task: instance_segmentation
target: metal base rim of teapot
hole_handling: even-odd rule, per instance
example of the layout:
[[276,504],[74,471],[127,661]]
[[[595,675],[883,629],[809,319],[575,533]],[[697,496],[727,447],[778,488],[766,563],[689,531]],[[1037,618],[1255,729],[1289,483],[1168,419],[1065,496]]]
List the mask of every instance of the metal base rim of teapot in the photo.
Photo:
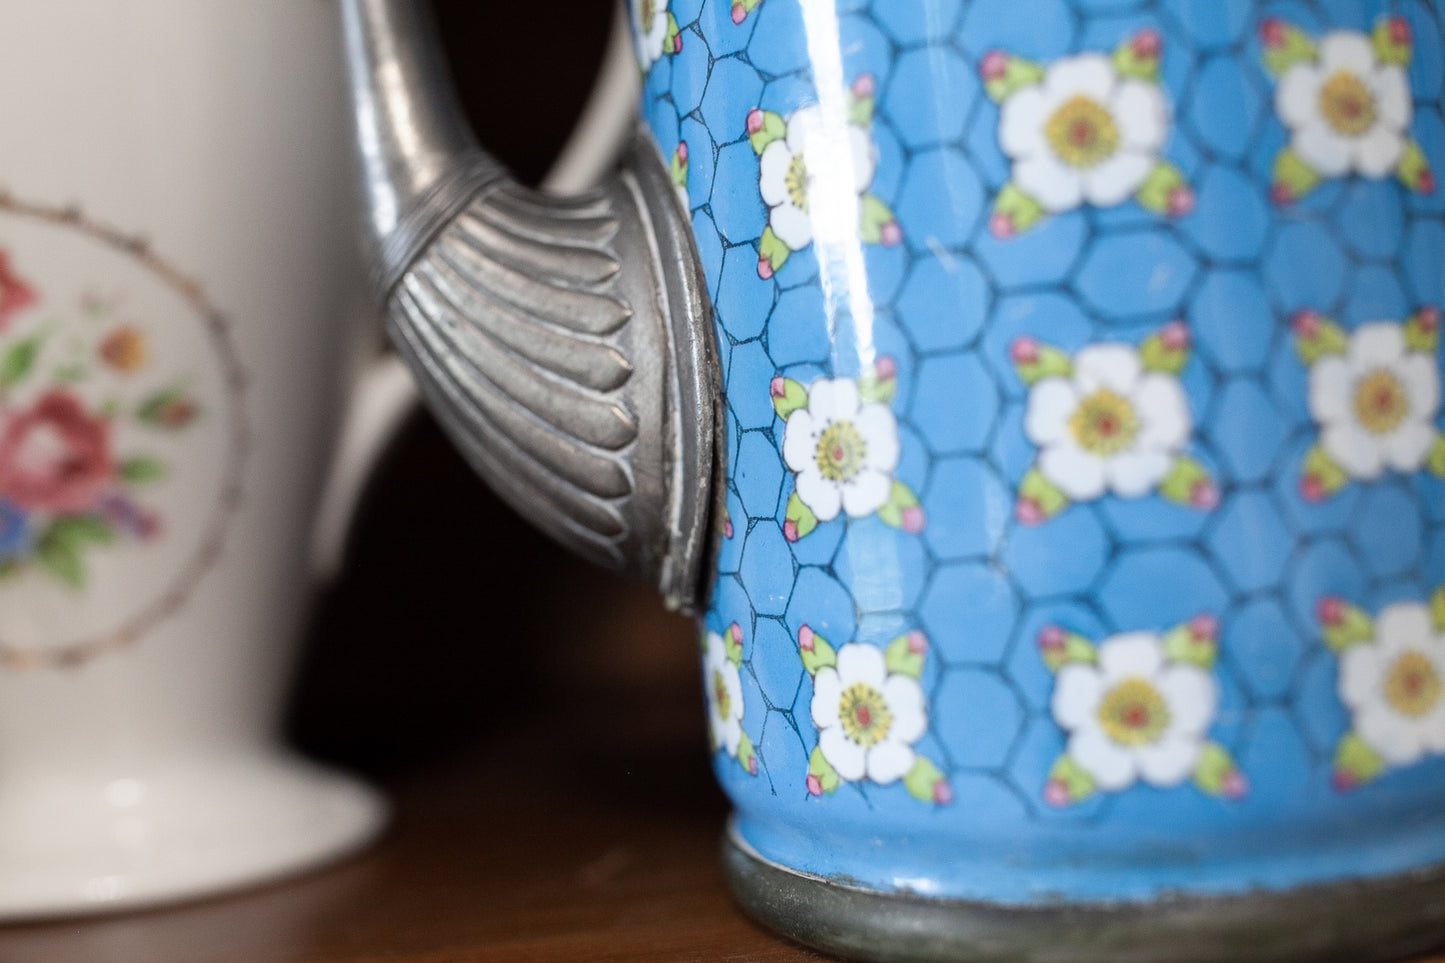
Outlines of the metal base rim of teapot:
[[842,884],[782,867],[759,856],[729,828],[722,841],[723,870],[735,900],[752,919],[799,943],[851,960],[884,963],[1100,963],[1370,963],[1422,953],[1445,944],[1445,867],[1377,879],[1316,885],[1285,892],[1263,892],[1217,897],[1181,897],[1146,903],[1088,904],[1023,907],[885,893]]

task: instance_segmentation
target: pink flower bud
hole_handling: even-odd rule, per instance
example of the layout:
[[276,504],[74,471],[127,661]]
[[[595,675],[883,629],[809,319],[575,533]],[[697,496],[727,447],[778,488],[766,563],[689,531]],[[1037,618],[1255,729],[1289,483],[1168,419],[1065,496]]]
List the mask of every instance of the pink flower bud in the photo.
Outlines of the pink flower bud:
[[884,355],[877,358],[874,364],[874,370],[877,377],[882,380],[889,380],[896,377],[897,369],[896,361],[892,356]]
[[1305,500],[1311,502],[1319,502],[1325,499],[1327,494],[1324,485],[1319,476],[1311,473],[1303,476],[1300,482],[1300,493]]
[[869,73],[863,73],[858,76],[851,85],[851,90],[855,97],[862,99],[870,98],[875,94],[876,84],[874,77]]
[[1175,320],[1165,325],[1159,332],[1163,345],[1171,351],[1180,351],[1187,350],[1191,344],[1191,335],[1188,327],[1183,321]]
[[1331,776],[1331,785],[1336,791],[1343,792],[1347,792],[1356,788],[1360,785],[1359,780],[1355,775],[1344,769],[1335,769]]
[[927,639],[923,632],[916,630],[912,630],[906,634],[908,650],[915,655],[922,655],[927,651],[928,645]]
[[1426,194],[1434,192],[1436,185],[1436,181],[1432,170],[1427,168],[1421,170],[1417,178],[1416,189],[1418,193]]
[[750,109],[746,117],[746,130],[749,135],[755,134],[763,128],[764,124],[764,113],[757,107]]
[[1336,596],[1325,596],[1318,601],[1316,614],[1319,622],[1328,627],[1336,627],[1344,621],[1345,607],[1343,600]]
[[773,398],[783,398],[786,394],[786,384],[785,379],[779,375],[773,377],[770,382],[770,393]]
[[785,520],[783,527],[783,533],[787,542],[792,543],[797,541],[800,536],[798,532],[796,522],[792,520]]
[[1051,779],[1046,784],[1043,792],[1044,800],[1050,805],[1057,808],[1065,807],[1071,802],[1070,794],[1066,785],[1061,779]]
[[680,32],[673,38],[672,47],[672,51],[674,54],[679,52],[682,48],[682,37]]
[[1272,184],[1269,191],[1271,200],[1276,206],[1283,206],[1292,203],[1295,199],[1292,189],[1285,183],[1281,181]]
[[1015,517],[1020,523],[1031,526],[1041,524],[1047,518],[1042,508],[1036,500],[1022,495],[1015,503]]
[[1007,73],[1008,57],[1001,51],[993,50],[986,53],[980,62],[980,74],[986,82],[1000,79]]
[[798,630],[798,642],[801,650],[810,652],[815,650],[815,634],[809,626],[805,624]]
[[1391,42],[1398,46],[1409,46],[1412,42],[1412,30],[1410,24],[1404,17],[1398,16],[1391,18],[1388,22],[1388,32]]
[[1416,312],[1417,323],[1422,330],[1428,332],[1433,332],[1439,329],[1440,313],[1437,307],[1431,306],[1424,306]]
[[1269,47],[1278,47],[1284,43],[1287,35],[1286,27],[1279,18],[1270,17],[1262,21],[1259,30],[1262,42]]
[[731,8],[731,20],[736,25],[741,24],[746,17],[747,13],[745,9],[741,3],[734,3]]
[[742,639],[742,631],[738,623],[732,623],[727,630],[728,635],[734,644],[741,645]]
[[1067,641],[1067,633],[1058,625],[1050,624],[1043,627],[1038,633],[1037,640],[1038,647],[1042,650],[1061,650],[1065,648]]
[[918,506],[910,506],[901,511],[901,526],[904,531],[910,534],[917,534],[924,529],[926,521],[925,514],[922,508]]
[[1187,185],[1179,185],[1171,190],[1167,199],[1168,214],[1173,217],[1182,217],[1188,215],[1194,210],[1196,202],[1196,195],[1192,188]]
[[1294,313],[1291,319],[1291,329],[1296,336],[1303,338],[1313,338],[1319,333],[1321,322],[1321,317],[1317,312],[1307,309],[1303,309]]
[[1034,364],[1039,360],[1039,344],[1034,338],[1027,336],[1018,336],[1011,342],[1009,350],[1010,359],[1015,365]]
[[820,780],[815,774],[808,774],[806,781],[807,789],[810,794],[814,796],[820,796],[823,792]]
[[1232,800],[1242,799],[1248,793],[1249,785],[1247,778],[1237,769],[1231,769],[1223,777],[1221,784],[1221,791],[1225,798]]
[[953,793],[951,787],[947,781],[943,779],[939,779],[934,784],[932,788],[932,796],[933,802],[937,805],[949,805],[953,800]]
[[685,141],[680,141],[676,149],[676,155],[680,163],[686,163],[689,155],[689,150]]
[[723,531],[725,538],[730,539],[734,537],[734,529],[730,518],[723,521]]
[[901,228],[896,219],[887,222],[880,227],[880,243],[887,247],[897,246],[902,240],[902,233]]
[[1200,613],[1192,618],[1188,624],[1188,630],[1196,641],[1212,641],[1217,638],[1219,626],[1217,618],[1209,613]]
[[1142,60],[1152,60],[1157,58],[1162,50],[1162,37],[1156,29],[1146,28],[1139,31],[1130,42],[1131,49],[1136,57]]
[[750,775],[756,776],[759,770],[757,758],[755,755],[748,758],[746,768]]
[[1189,503],[1194,508],[1207,511],[1216,508],[1220,501],[1220,492],[1217,485],[1211,480],[1202,479],[1192,484],[1189,495]]
[[1013,219],[1009,214],[1002,212],[996,212],[991,215],[989,222],[989,231],[997,239],[1007,239],[1013,237],[1017,231]]
[[760,278],[767,280],[772,278],[774,274],[774,269],[769,259],[765,256],[760,255],[758,261],[757,271]]

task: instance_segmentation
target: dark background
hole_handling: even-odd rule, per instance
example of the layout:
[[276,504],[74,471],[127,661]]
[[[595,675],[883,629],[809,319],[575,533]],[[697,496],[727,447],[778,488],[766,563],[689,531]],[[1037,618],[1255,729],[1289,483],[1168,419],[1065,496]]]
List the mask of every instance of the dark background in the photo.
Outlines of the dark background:
[[[692,729],[697,749],[689,768],[706,779],[703,717],[690,625],[664,612],[654,592],[581,563],[526,525],[479,482],[446,442],[429,415],[413,417],[376,472],[356,516],[342,577],[319,600],[307,632],[289,708],[288,735],[303,751],[391,784],[416,771],[468,753],[559,708],[586,704],[599,725],[645,730],[661,712]],[[581,110],[602,57],[612,9],[604,0],[550,0],[546,3],[479,3],[474,0],[437,0],[434,5],[461,95],[480,138],[525,182],[538,183],[562,146]]]

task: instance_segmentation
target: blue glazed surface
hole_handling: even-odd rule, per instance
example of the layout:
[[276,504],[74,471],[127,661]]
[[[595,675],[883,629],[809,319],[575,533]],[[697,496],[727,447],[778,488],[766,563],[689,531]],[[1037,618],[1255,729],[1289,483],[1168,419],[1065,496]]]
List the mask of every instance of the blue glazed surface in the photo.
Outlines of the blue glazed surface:
[[[646,73],[643,113],[686,198],[714,305],[726,403],[727,513],[703,641],[718,777],[735,804],[740,834],[769,860],[868,886],[1005,902],[1148,897],[1171,889],[1217,893],[1403,870],[1445,859],[1445,759],[1428,745],[1407,763],[1359,752],[1360,712],[1341,693],[1351,646],[1383,644],[1387,611],[1424,610],[1445,578],[1445,485],[1428,464],[1340,481],[1309,460],[1326,430],[1310,408],[1311,346],[1385,321],[1401,333],[1420,310],[1445,305],[1445,191],[1419,179],[1348,172],[1300,187],[1275,166],[1292,135],[1279,113],[1271,17],[1316,44],[1332,29],[1367,33],[1397,17],[1411,27],[1408,132],[1427,163],[1445,164],[1442,28],[1424,0],[1194,3],[1189,0],[823,0],[678,0],[656,6],[660,55],[638,42]],[[1157,56],[1157,88],[1171,112],[1155,160],[1167,165],[1158,195],[1034,214],[1005,198],[1014,172],[998,133],[1008,98],[990,92],[997,51],[1043,67],[1090,50],[1110,55],[1142,36]],[[1035,478],[1045,447],[1025,423],[1051,349],[1073,367],[1089,345],[1120,345],[1139,355],[1153,342],[1187,406],[1188,438],[1171,449],[1193,475],[1156,479],[1141,493],[1069,497],[1057,508]],[[1191,665],[1212,680],[1211,707],[1188,776],[1083,785],[1056,704],[1063,681],[1123,634],[1150,632],[1158,644],[1183,626],[1202,647]],[[799,513],[800,473],[785,452],[789,421],[831,379],[852,379],[893,416],[898,444],[886,504]],[[906,676],[890,719],[897,737],[916,690],[927,725],[899,751],[909,770],[849,778],[819,755],[815,691],[850,645],[889,651],[887,677]],[[833,152],[808,151],[813,189],[809,240],[788,251],[761,172],[771,143],[810,104],[822,114]],[[854,126],[867,129],[869,160],[854,152]]]

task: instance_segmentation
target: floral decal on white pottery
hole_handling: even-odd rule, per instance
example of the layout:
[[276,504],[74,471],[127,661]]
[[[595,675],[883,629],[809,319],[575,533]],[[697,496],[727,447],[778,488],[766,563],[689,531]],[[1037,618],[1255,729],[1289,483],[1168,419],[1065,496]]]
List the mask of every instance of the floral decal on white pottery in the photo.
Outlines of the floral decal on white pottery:
[[670,175],[684,210],[690,209],[690,202],[688,193],[689,150],[685,141],[680,141],[674,151],[671,157],[667,159]]
[[1170,109],[1158,80],[1162,43],[1158,31],[1145,28],[1124,41],[1112,53],[1082,52],[1044,65],[998,50],[987,53],[979,65],[987,93],[1000,107],[998,141],[1011,166],[1011,178],[996,197],[990,224],[992,235],[1009,238],[1034,226],[1042,217],[1082,207],[1111,208],[1132,198],[1153,212],[1180,217],[1193,209],[1195,196],[1178,167],[1159,156],[1170,129]]
[[631,0],[635,50],[640,67],[644,75],[662,56],[675,54],[681,50],[682,40],[678,24],[669,7],[669,0]]
[[1279,205],[1295,202],[1317,188],[1324,179],[1355,175],[1375,180],[1395,176],[1409,189],[1424,194],[1434,190],[1435,178],[1419,143],[1412,138],[1413,101],[1406,70],[1412,57],[1412,29],[1402,16],[1382,18],[1370,33],[1336,29],[1315,40],[1298,27],[1276,17],[1264,20],[1260,29],[1266,68],[1276,78],[1275,105],[1279,119],[1289,129],[1290,143],[1275,158],[1271,196]]
[[742,629],[735,622],[723,633],[705,630],[701,634],[704,682],[707,704],[710,740],[713,752],[724,752],[739,763],[749,774],[757,775],[758,763],[752,740],[742,728],[743,704],[740,670],[742,662]]
[[806,387],[794,380],[775,376],[770,387],[775,413],[785,421],[782,444],[783,460],[795,478],[795,489],[786,507],[784,534],[790,543],[808,535],[820,524],[839,517],[860,518],[875,514],[888,525],[916,534],[925,526],[925,515],[914,490],[893,476],[901,456],[897,422],[889,405],[896,391],[896,363],[886,355],[860,378],[819,378]]
[[1066,749],[1050,769],[1043,793],[1048,804],[1061,807],[1077,803],[1099,792],[1120,792],[1141,781],[1156,788],[1172,788],[1191,780],[1204,793],[1233,799],[1247,793],[1247,782],[1227,750],[1207,737],[1218,711],[1219,689],[1213,670],[1218,650],[1217,621],[1203,614],[1162,634],[1139,631],[1110,636],[1096,646],[1084,637],[1057,626],[1046,626],[1037,638],[1042,657],[1056,677],[1051,703],[1052,716],[1068,738]]
[[1309,369],[1308,405],[1319,430],[1319,441],[1306,453],[1301,478],[1301,494],[1311,502],[1331,497],[1352,481],[1371,481],[1390,471],[1407,474],[1423,470],[1445,478],[1445,441],[1435,423],[1440,407],[1441,384],[1437,358],[1440,319],[1438,309],[1426,306],[1402,323],[1374,321],[1347,332],[1331,319],[1309,310],[1298,312],[1292,322],[1296,352]]
[[1173,321],[1137,346],[1119,343],[1090,344],[1072,355],[1025,335],[1012,342],[1010,354],[1018,375],[1030,387],[1024,424],[1026,437],[1040,449],[1037,461],[1020,482],[1015,509],[1016,517],[1025,524],[1038,524],[1058,514],[1071,503],[1095,500],[1109,494],[1122,498],[1139,498],[1155,492],[1176,503],[1206,510],[1217,506],[1220,491],[1206,469],[1184,452],[1190,441],[1193,423],[1179,373],[1190,359],[1191,341],[1186,325]]
[[810,713],[818,734],[818,742],[810,756],[806,784],[811,795],[833,794],[842,782],[870,782],[888,786],[901,780],[909,793],[920,801],[944,804],[952,800],[951,786],[936,765],[914,748],[928,728],[926,699],[919,681],[928,648],[926,637],[916,630],[893,639],[885,649],[852,641],[836,649],[805,624],[797,635],[802,663],[814,682]]
[[219,551],[225,525],[237,500],[242,441],[239,409],[240,373],[221,317],[203,303],[198,290],[140,243],[68,211],[31,206],[9,196],[0,200],[0,664],[14,668],[74,663],[137,639],[182,604]]
[[891,208],[869,191],[877,165],[877,152],[870,131],[874,105],[874,79],[865,73],[855,80],[849,92],[846,116],[832,119],[818,103],[800,108],[785,118],[774,112],[753,108],[745,120],[750,143],[759,158],[759,191],[770,213],[759,243],[758,274],[769,279],[793,253],[810,245],[816,237],[824,241],[858,241],[896,246],[903,236]]
[[1339,696],[1351,714],[1351,728],[1337,746],[1332,784],[1344,791],[1372,781],[1390,770],[1414,764],[1427,756],[1445,755],[1445,588],[1437,589],[1428,603],[1398,602],[1385,607],[1374,620],[1360,608],[1334,596],[1323,598],[1317,606],[1324,644],[1340,658]]

